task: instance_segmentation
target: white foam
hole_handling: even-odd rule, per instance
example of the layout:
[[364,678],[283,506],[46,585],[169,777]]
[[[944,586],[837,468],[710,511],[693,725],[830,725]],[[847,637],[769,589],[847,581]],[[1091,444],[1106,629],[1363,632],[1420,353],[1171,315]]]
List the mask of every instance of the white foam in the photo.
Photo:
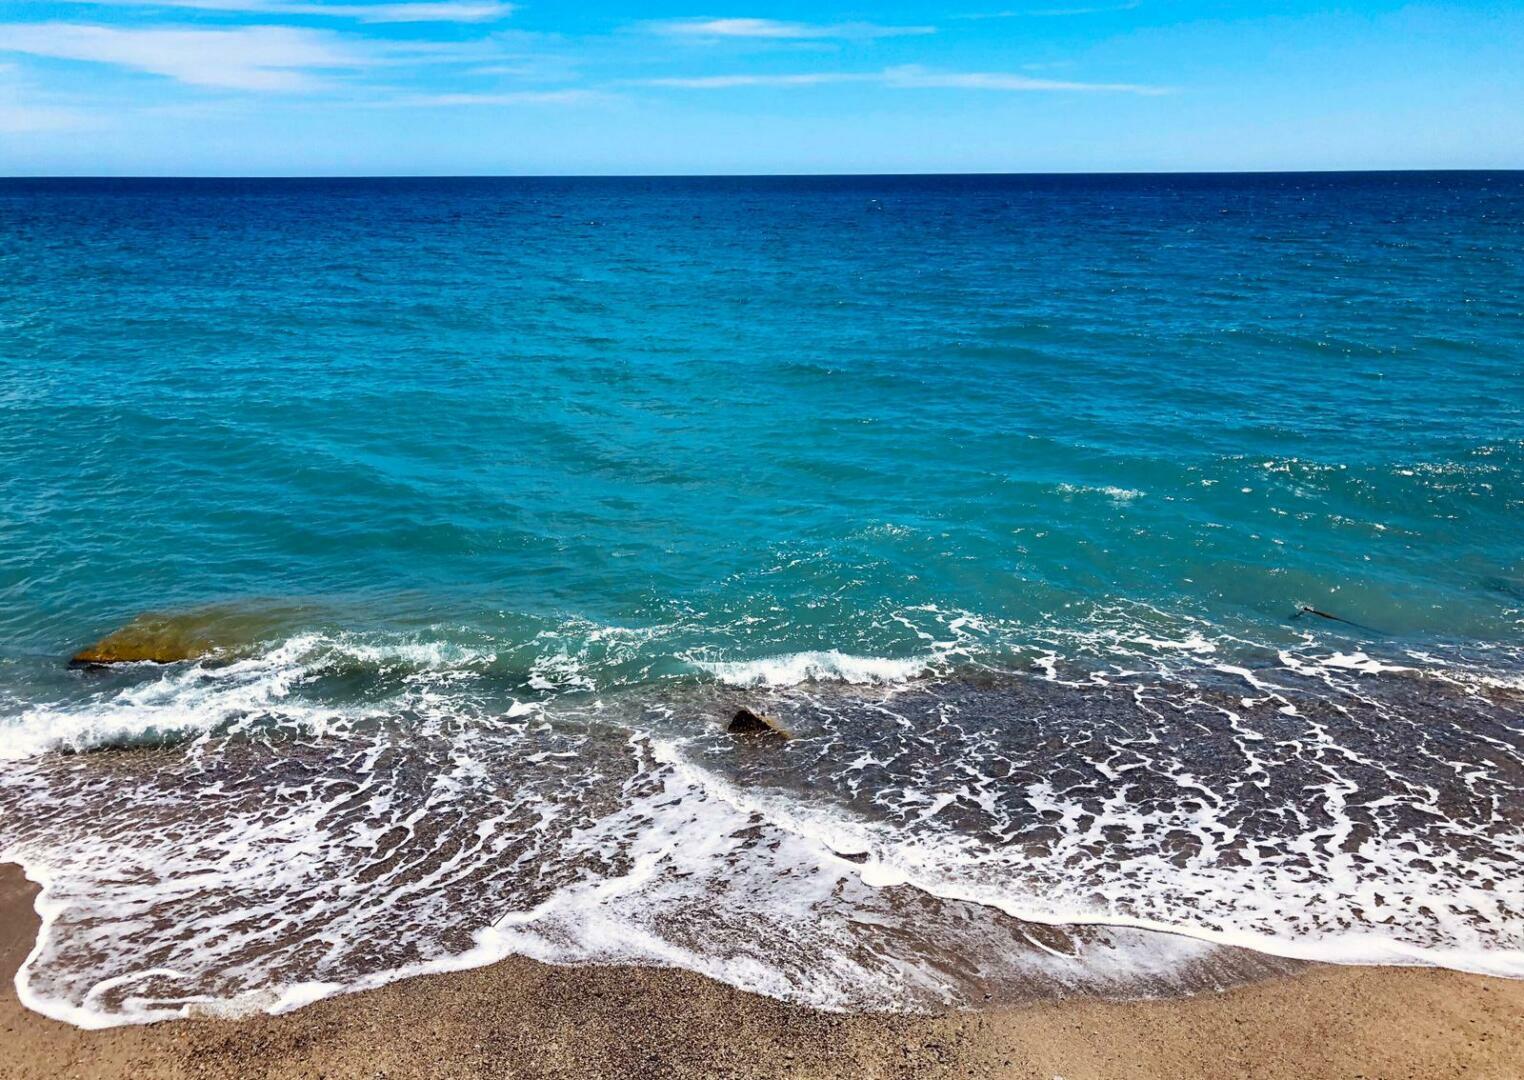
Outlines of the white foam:
[[[1450,862],[1431,850],[1416,856],[1404,848],[1405,838],[1370,838],[1358,852],[1339,853],[1339,838],[1306,843],[1305,852],[1322,858],[1315,881],[1300,864],[1250,863],[1236,868],[1204,856],[1180,866],[1166,849],[1135,850],[1125,871],[1097,888],[1076,872],[1110,829],[1142,838],[1184,829],[1206,839],[1222,828],[1211,809],[1140,812],[1114,797],[1111,813],[1098,815],[1049,789],[1029,792],[1034,807],[1056,812],[1066,825],[1061,841],[1041,857],[1028,850],[986,850],[953,833],[914,833],[853,819],[830,806],[741,790],[685,761],[679,768],[688,781],[747,813],[836,851],[867,851],[870,856],[856,869],[862,883],[875,889],[908,886],[941,898],[987,906],[1024,921],[1060,926],[1109,926],[1159,932],[1296,959],[1355,964],[1432,965],[1503,977],[1524,978],[1524,935],[1505,931],[1524,904],[1524,884],[1495,876],[1490,884],[1454,878],[1414,872],[1427,858]],[[1410,934],[1400,917],[1424,911],[1443,927],[1428,943]],[[1351,920],[1350,912],[1384,909],[1399,922]],[[658,747],[658,754],[682,762],[676,747]],[[1524,836],[1512,842],[1524,862]]]
[[58,749],[82,750],[100,745],[156,736],[185,736],[207,732],[241,719],[285,706],[291,722],[320,729],[333,710],[286,702],[293,687],[303,674],[299,659],[307,645],[300,638],[261,656],[214,668],[191,663],[153,669],[160,677],[106,692],[84,703],[72,702],[32,706],[1,723],[0,758],[15,760]]
[[926,658],[899,659],[851,655],[835,650],[791,653],[757,660],[727,661],[690,658],[690,662],[724,682],[738,686],[763,686],[786,687],[813,681],[832,681],[856,684],[881,684],[905,681],[932,671],[933,662]]
[[1355,671],[1367,674],[1377,674],[1385,672],[1410,672],[1416,670],[1410,667],[1375,660],[1362,651],[1358,651],[1351,653],[1335,653],[1323,659],[1322,663],[1329,667]]
[[1198,632],[1193,632],[1180,640],[1170,640],[1140,635],[1131,639],[1137,643],[1142,644],[1158,649],[1173,650],[1201,654],[1216,652],[1217,645]]
[[[271,724],[320,733],[332,723],[351,720],[367,711],[326,706],[303,700],[295,691],[312,678],[350,663],[367,663],[383,671],[417,672],[435,676],[475,673],[496,660],[496,652],[415,636],[304,633],[271,645],[265,651],[230,662],[121,665],[104,689],[84,699],[28,705],[0,721],[0,760],[17,760],[60,749],[76,751],[144,739],[196,736],[260,718]],[[117,680],[128,675],[137,677],[123,685]]]
[[[462,916],[448,897],[458,875],[501,858],[518,838],[489,816],[471,830],[482,850],[466,849],[417,878],[357,871],[388,862],[378,844],[424,819],[377,786],[369,801],[382,820],[337,842],[323,831],[336,806],[358,796],[302,790],[251,815],[203,816],[171,837],[144,836],[134,845],[75,834],[61,864],[29,846],[3,852],[46,886],[38,904],[45,925],[16,982],[26,1006],[87,1029],[200,1015],[231,1016],[284,1011],[336,993],[365,989],[408,976],[480,966],[514,954],[557,963],[616,962],[683,967],[751,991],[823,1008],[920,1008],[961,999],[956,977],[923,957],[917,939],[956,953],[982,956],[987,972],[1095,988],[1144,973],[1167,978],[1201,950],[1186,940],[1102,939],[1074,956],[1020,948],[977,920],[922,915],[912,934],[894,928],[903,918],[876,898],[890,882],[852,860],[870,834],[851,821],[806,814],[789,826],[785,802],[771,807],[762,832],[747,797],[688,764],[674,748],[636,737],[630,749],[643,764],[625,784],[622,803],[567,832],[559,812],[547,806],[532,831],[547,837],[521,875],[529,883],[561,866],[582,868],[535,903],[473,909],[480,922],[465,947],[442,948],[432,938]],[[472,742],[458,744],[468,759],[429,798],[445,817],[471,784],[488,791],[497,783],[469,759]],[[349,947],[394,951],[417,939],[426,956],[334,977]],[[337,907],[320,900],[335,885],[345,898]],[[155,951],[156,963],[137,965],[138,949]]]
[[1144,496],[1146,492],[1136,489],[1129,489],[1111,485],[1094,486],[1090,485],[1077,485],[1069,483],[1061,483],[1056,487],[1060,493],[1068,495],[1085,494],[1099,494],[1121,503],[1129,502]]
[[307,634],[296,640],[315,653],[326,649],[336,656],[344,656],[385,669],[393,666],[433,671],[485,667],[497,659],[495,651],[429,638],[413,639],[376,639],[347,634],[328,637]]
[[[173,828],[41,827],[3,853],[46,886],[37,906],[45,925],[16,982],[26,1006],[81,1027],[286,1008],[415,974],[474,967],[515,953],[557,963],[622,962],[681,966],[750,990],[826,1008],[911,1007],[962,999],[957,977],[911,945],[918,940],[1008,974],[1094,988],[1145,975],[1165,979],[1218,944],[1343,963],[1433,964],[1524,978],[1523,839],[1507,818],[1466,819],[1418,781],[1384,784],[1377,799],[1355,779],[1383,766],[1283,683],[1319,679],[1336,700],[1391,718],[1362,694],[1389,675],[1417,670],[1360,652],[1330,653],[1313,639],[1246,667],[1225,633],[1135,605],[1082,628],[1029,633],[1048,691],[1102,687],[1185,666],[1233,681],[1205,706],[1189,681],[1137,692],[1136,707],[1165,725],[1173,709],[1199,705],[1243,767],[1209,778],[1149,729],[1107,732],[1103,715],[1014,712],[1010,725],[1054,723],[1053,739],[1075,730],[1095,756],[1070,762],[1073,783],[1016,781],[1017,755],[945,701],[931,712],[928,742],[896,707],[951,655],[970,655],[1011,628],[972,613],[921,606],[886,619],[912,629],[929,657],[896,659],[817,650],[751,660],[687,659],[726,684],[770,687],[822,711],[814,732],[768,760],[778,770],[839,738],[831,768],[790,789],[731,782],[715,764],[734,748],[699,735],[636,735],[622,764],[591,756],[587,739],[606,707],[593,702],[568,734],[552,703],[502,699],[485,711],[457,679],[493,662],[491,650],[433,648],[427,642],[301,636],[248,660],[213,668],[185,664],[82,701],[22,711],[0,742],[11,758],[170,731],[203,736],[188,755],[247,749],[273,723],[315,752],[340,754],[343,778],[297,768],[265,797],[238,804],[229,789],[261,782],[259,770],[210,786],[203,777],[125,777],[113,794],[168,816]],[[396,697],[361,709],[322,708],[303,698],[304,680],[352,658],[418,672]],[[947,915],[912,893],[1000,912],[1031,923],[1116,927],[1073,956],[1017,949],[975,917]],[[533,672],[547,690],[594,687],[593,665],[575,644],[549,635]],[[0,775],[47,809],[48,781],[82,773],[33,762]],[[871,748],[830,727],[833,694],[872,710]],[[1297,777],[1294,800],[1241,815],[1236,791]],[[1442,762],[1498,814],[1484,761]],[[1255,837],[1259,810],[1296,819],[1297,828]],[[1075,655],[1108,659],[1069,680]],[[362,724],[401,716],[411,725],[370,732]],[[1496,753],[1516,756],[1516,743],[1494,738]],[[1142,783],[1156,785],[1147,800],[1127,794]],[[848,692],[816,682],[884,687]]]

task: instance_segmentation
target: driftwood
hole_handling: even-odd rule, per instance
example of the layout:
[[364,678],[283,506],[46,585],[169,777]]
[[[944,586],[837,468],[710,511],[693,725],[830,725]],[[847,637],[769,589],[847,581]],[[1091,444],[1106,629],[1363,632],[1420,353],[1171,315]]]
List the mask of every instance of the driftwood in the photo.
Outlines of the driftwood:
[[1375,634],[1381,634],[1382,632],[1369,627],[1307,605],[1301,605],[1296,613],[1292,615],[1292,619],[1296,619],[1304,615],[1311,615],[1346,625]]

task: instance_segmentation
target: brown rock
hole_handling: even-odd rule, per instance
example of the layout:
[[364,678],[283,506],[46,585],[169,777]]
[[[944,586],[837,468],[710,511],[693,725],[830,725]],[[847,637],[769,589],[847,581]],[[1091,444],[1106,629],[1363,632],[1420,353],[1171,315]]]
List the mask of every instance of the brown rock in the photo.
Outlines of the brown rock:
[[169,663],[235,654],[285,628],[304,609],[286,605],[228,603],[175,612],[144,613],[99,641],[75,654],[70,661],[71,666],[87,667],[136,662]]
[[735,735],[774,735],[790,740],[794,735],[775,717],[760,713],[743,706],[734,715],[727,729],[728,733]]
[[87,666],[134,662],[170,663],[203,657],[215,649],[213,642],[202,634],[178,623],[172,617],[151,614],[137,617],[124,627],[74,655],[70,661],[71,666]]

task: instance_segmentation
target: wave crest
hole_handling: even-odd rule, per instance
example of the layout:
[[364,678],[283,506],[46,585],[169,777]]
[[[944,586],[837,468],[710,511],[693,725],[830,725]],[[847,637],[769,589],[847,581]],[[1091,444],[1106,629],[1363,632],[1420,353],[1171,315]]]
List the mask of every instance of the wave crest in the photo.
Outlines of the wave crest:
[[690,659],[693,664],[724,683],[742,687],[785,687],[825,681],[865,685],[875,685],[901,682],[929,674],[934,670],[933,661],[924,657],[900,659],[853,655],[834,650],[797,652],[753,660],[737,661]]

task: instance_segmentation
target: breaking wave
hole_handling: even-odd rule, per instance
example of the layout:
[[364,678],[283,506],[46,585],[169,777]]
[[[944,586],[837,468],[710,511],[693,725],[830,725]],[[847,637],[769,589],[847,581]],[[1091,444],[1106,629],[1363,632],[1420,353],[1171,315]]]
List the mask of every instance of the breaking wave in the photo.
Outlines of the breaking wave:
[[[1524,977],[1524,710],[1512,658],[1493,649],[1361,649],[1305,631],[1265,645],[1151,609],[1119,610],[1078,630],[1009,627],[966,613],[917,608],[885,618],[922,644],[922,656],[896,659],[825,649],[738,660],[680,643],[676,631],[569,625],[513,643],[466,633],[300,633],[224,660],[77,673],[56,701],[9,705],[1,722],[0,852],[43,884],[44,931],[18,982],[31,1008],[88,1027],[195,1014],[292,1008],[321,996],[519,954],[555,962],[627,962],[685,967],[747,989],[826,1008],[922,1008],[1059,992],[1139,993],[1233,983],[1294,959],[1440,965]],[[722,726],[742,702],[777,712],[799,737],[776,746],[733,741]]]

